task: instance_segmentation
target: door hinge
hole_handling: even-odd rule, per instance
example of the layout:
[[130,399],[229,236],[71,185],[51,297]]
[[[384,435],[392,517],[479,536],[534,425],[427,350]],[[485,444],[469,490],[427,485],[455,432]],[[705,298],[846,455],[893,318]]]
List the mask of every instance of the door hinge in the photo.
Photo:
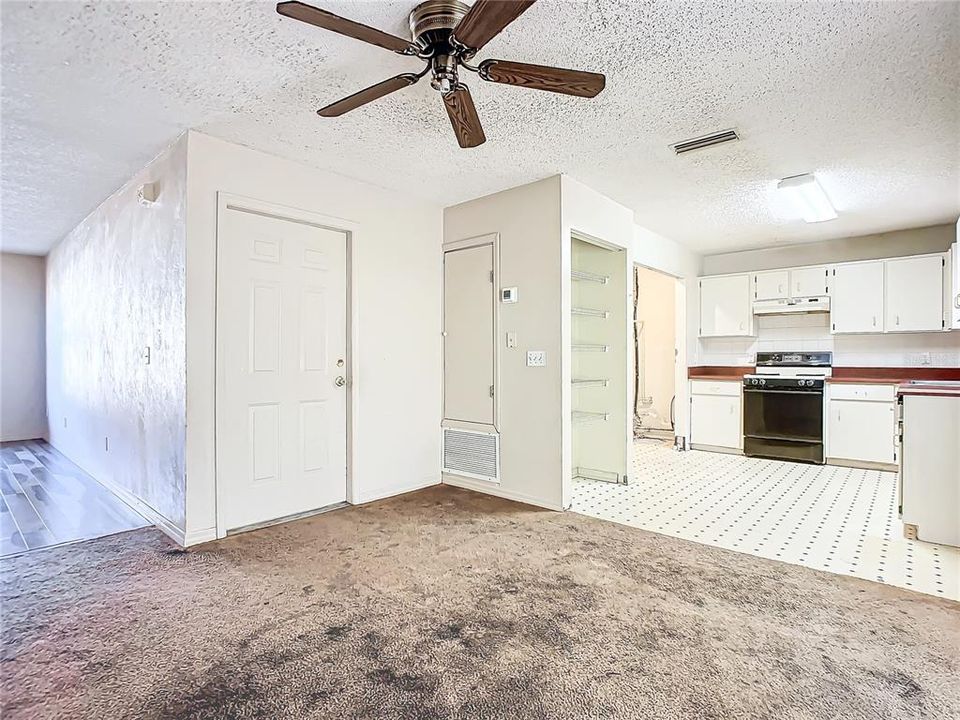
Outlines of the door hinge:
[[492,269],[489,273],[489,279],[490,283],[493,283],[494,281],[494,272]]
[[489,395],[492,399],[494,396],[494,386],[492,385],[490,386],[489,387]]

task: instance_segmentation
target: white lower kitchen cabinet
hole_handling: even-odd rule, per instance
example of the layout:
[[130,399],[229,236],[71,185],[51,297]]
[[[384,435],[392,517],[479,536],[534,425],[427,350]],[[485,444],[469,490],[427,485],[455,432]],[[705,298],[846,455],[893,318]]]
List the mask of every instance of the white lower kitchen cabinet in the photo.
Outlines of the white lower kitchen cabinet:
[[742,451],[742,384],[738,381],[720,381],[692,380],[691,385],[691,403],[690,434],[692,446],[727,449],[731,451]]
[[831,384],[829,391],[827,426],[827,462],[836,461],[841,464],[892,465],[896,463],[896,385],[877,385]]

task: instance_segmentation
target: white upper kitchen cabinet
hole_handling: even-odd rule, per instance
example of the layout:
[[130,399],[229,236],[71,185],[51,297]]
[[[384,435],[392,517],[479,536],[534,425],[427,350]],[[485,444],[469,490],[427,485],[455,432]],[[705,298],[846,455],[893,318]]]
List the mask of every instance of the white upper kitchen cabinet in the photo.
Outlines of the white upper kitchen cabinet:
[[[949,254],[950,260],[950,264],[952,268],[952,278],[949,303],[951,310],[952,318],[951,327],[956,330],[960,330],[960,243],[954,241]],[[960,221],[958,221],[958,237],[960,237]]]
[[945,262],[942,254],[893,259],[885,261],[886,300],[885,307],[885,327],[888,332],[912,332],[939,331],[944,329],[944,282]]
[[751,275],[744,274],[701,278],[699,282],[700,290],[700,337],[748,336],[752,334],[753,317],[752,310]]
[[834,267],[831,273],[831,329],[833,333],[882,333],[884,329],[884,260],[840,264]]
[[789,271],[785,270],[772,271],[757,273],[754,276],[754,298],[757,300],[770,300],[785,299],[789,297]]
[[790,270],[790,285],[789,290],[791,298],[823,297],[827,295],[828,287],[826,266],[816,266],[818,267],[800,268]]

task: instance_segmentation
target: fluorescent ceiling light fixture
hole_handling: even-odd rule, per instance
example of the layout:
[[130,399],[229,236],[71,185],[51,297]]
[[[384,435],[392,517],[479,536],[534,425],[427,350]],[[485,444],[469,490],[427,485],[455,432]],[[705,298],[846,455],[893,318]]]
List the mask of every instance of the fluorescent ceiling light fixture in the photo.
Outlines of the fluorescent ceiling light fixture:
[[787,197],[804,220],[809,223],[827,221],[837,218],[837,214],[825,192],[813,175],[805,174],[786,178],[779,181],[777,187]]

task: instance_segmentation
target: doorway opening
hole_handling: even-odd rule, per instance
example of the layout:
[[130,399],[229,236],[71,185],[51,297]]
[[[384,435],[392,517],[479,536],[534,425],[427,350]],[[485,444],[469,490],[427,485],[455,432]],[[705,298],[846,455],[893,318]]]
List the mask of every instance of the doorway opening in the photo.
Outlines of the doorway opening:
[[673,276],[636,264],[633,276],[634,292],[633,325],[634,387],[633,427],[635,439],[655,439],[673,444],[676,433],[678,382],[677,378],[679,281]]

